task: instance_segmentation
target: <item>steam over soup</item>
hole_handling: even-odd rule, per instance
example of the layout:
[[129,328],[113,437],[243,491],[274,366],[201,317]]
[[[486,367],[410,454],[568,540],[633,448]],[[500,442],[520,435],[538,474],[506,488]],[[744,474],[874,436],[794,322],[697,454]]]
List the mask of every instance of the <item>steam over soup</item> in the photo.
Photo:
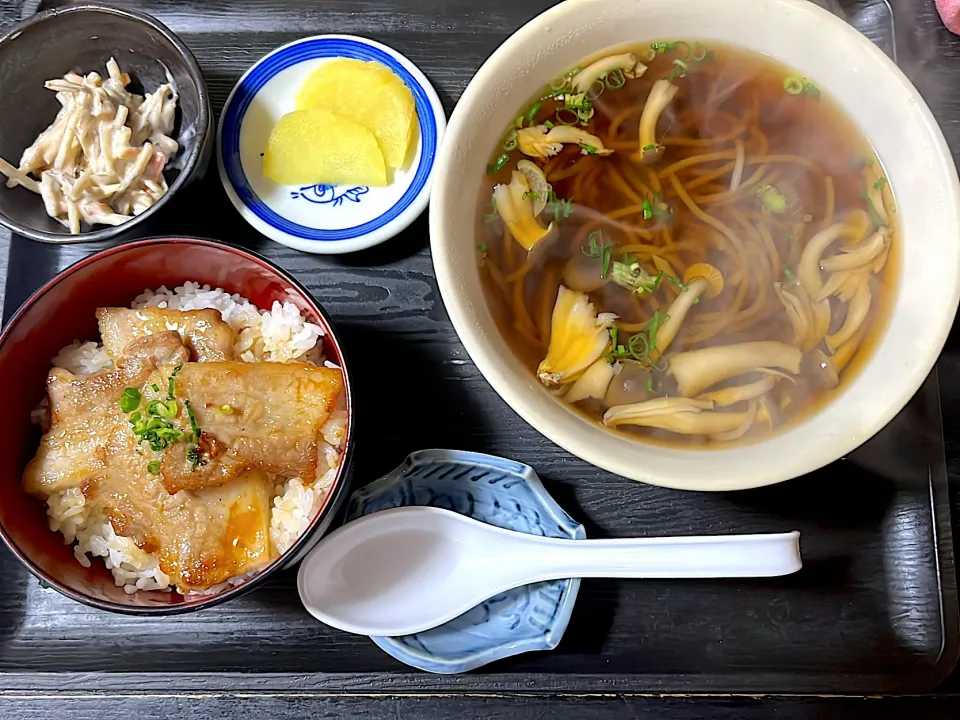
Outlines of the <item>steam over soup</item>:
[[893,195],[876,156],[852,123],[813,82],[759,54],[691,40],[655,43],[600,54],[563,74],[523,107],[492,156],[477,215],[477,254],[489,307],[514,352],[553,394],[605,426],[651,440],[706,446],[762,437],[813,412],[842,391],[882,331],[895,290],[899,242]]

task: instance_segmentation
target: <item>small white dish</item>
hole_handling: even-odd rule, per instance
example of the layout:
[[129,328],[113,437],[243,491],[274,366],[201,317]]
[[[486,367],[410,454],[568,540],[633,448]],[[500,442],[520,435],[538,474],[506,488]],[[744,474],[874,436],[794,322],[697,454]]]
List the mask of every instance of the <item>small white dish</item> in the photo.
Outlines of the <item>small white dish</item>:
[[[240,79],[228,98],[218,126],[217,153],[219,176],[230,199],[242,216],[259,232],[281,244],[309,253],[338,254],[366,249],[395,236],[419,216],[427,205],[436,153],[447,122],[439,98],[427,78],[412,62],[388,46],[356,36],[325,35],[300,39],[276,49],[257,62]],[[295,109],[295,97],[302,84],[319,65],[338,57],[380,62],[399,76],[414,93],[419,129],[417,144],[408,168],[396,172],[390,186],[383,188],[317,185],[299,187],[278,184],[263,175],[262,156],[271,130],[281,116]]]

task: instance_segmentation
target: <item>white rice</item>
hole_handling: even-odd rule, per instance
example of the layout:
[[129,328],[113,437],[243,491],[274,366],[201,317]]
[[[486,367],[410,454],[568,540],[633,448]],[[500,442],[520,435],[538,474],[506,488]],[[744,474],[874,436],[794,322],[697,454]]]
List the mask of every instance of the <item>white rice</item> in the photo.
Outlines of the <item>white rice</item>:
[[113,367],[113,362],[104,347],[94,342],[84,342],[77,341],[61,349],[57,355],[50,360],[53,366],[65,369],[74,374],[82,375],[95,373]]
[[[319,326],[307,322],[293,302],[275,302],[269,311],[261,311],[241,296],[192,281],[172,290],[162,287],[155,291],[147,290],[135,299],[132,308],[155,307],[182,310],[215,308],[239,336],[233,350],[244,361],[286,362],[297,360],[338,367],[322,358],[320,338],[325,334]],[[171,589],[169,577],[161,570],[157,557],[140,549],[133,540],[117,535],[108,519],[86,508],[84,495],[78,487],[48,497],[47,510],[50,529],[63,533],[65,544],[75,544],[74,553],[81,565],[90,567],[90,557],[101,557],[114,576],[116,584],[131,594],[139,590]],[[345,436],[347,415],[341,398],[340,404],[322,428],[318,442],[321,458],[312,486],[297,477],[277,485],[271,513],[270,535],[275,554],[283,554],[301,536],[318,512],[338,473]],[[103,347],[97,343],[77,341],[64,348],[51,361],[53,365],[77,374],[91,374],[113,367],[113,362]],[[240,584],[256,573],[255,571],[207,590],[204,594],[218,592],[226,586]],[[34,413],[33,420],[42,424],[48,412],[46,401]]]
[[312,360],[316,362],[318,358],[303,357],[316,347],[323,331],[319,326],[305,321],[295,303],[274,301],[270,311],[262,311],[240,295],[227,293],[219,288],[213,289],[195,282],[188,282],[172,291],[163,286],[155,291],[147,290],[134,300],[132,308],[155,307],[179,310],[217,309],[222,318],[239,335],[234,348],[236,356],[245,361],[286,362],[300,358]]

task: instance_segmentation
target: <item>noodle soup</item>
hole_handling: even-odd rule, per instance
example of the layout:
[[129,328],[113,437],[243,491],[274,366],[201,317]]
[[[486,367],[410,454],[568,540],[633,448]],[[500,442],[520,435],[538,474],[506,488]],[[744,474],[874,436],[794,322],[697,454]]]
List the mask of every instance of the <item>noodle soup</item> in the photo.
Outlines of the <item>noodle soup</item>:
[[605,426],[649,440],[693,446],[714,446],[763,437],[810,414],[844,389],[883,330],[897,282],[898,233],[893,195],[879,162],[851,121],[809,80],[757,53],[690,40],[660,42],[605,52],[564,73],[524,106],[493,153],[477,214],[477,253],[488,307],[516,355],[556,397]]

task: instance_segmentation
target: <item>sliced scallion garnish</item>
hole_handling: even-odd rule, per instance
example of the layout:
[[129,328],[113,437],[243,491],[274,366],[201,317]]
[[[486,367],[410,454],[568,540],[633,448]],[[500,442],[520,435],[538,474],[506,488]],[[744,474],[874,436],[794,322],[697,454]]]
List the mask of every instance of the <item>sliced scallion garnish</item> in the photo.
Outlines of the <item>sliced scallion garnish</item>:
[[129,413],[135,410],[139,407],[141,400],[141,394],[140,390],[136,388],[128,387],[124,391],[118,402],[122,412]]
[[803,79],[795,76],[788,76],[783,81],[783,89],[789,94],[794,95],[798,95],[804,91],[804,83]]
[[487,172],[492,175],[497,173],[509,160],[509,156],[505,153],[499,156],[494,162],[493,164],[488,167]]

